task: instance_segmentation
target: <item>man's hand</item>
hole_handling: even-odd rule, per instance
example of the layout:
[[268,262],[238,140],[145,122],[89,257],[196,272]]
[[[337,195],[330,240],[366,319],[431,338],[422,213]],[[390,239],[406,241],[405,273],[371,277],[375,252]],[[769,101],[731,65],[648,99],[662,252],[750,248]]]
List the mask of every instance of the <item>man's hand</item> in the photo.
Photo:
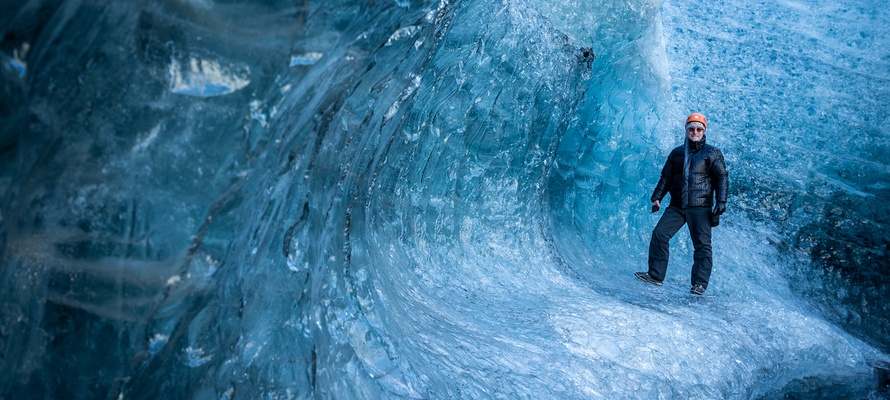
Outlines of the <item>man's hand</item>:
[[660,202],[659,200],[655,200],[654,202],[653,200],[651,212],[654,213],[658,212],[660,209]]
[[717,202],[712,213],[714,214],[712,215],[719,216],[726,212],[726,206],[725,202]]

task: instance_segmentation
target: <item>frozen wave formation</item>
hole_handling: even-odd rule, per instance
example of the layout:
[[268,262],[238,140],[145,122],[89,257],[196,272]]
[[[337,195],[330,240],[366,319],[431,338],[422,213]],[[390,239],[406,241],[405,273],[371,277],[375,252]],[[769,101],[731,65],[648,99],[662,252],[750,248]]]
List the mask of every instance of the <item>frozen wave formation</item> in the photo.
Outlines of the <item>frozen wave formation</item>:
[[[347,399],[884,398],[889,396],[890,307],[887,278],[890,212],[890,81],[890,18],[886,6],[858,0],[808,2],[476,0],[287,1],[155,0],[150,1],[0,0],[0,120],[0,399]],[[730,209],[714,232],[715,270],[705,296],[688,294],[692,246],[684,230],[677,235],[664,287],[636,281],[632,272],[645,270],[648,239],[659,215],[649,214],[649,197],[667,152],[681,142],[683,117],[694,110],[709,115],[708,141],[724,150],[730,173]]]

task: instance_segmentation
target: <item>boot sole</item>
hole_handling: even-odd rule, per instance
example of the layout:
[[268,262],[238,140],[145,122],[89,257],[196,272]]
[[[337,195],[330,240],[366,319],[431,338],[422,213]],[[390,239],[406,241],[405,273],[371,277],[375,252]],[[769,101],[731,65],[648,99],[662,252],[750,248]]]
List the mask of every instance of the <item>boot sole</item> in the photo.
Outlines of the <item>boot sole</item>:
[[663,284],[662,282],[656,281],[650,278],[649,279],[645,278],[641,275],[634,274],[640,280],[645,282],[650,283],[657,286],[662,286]]

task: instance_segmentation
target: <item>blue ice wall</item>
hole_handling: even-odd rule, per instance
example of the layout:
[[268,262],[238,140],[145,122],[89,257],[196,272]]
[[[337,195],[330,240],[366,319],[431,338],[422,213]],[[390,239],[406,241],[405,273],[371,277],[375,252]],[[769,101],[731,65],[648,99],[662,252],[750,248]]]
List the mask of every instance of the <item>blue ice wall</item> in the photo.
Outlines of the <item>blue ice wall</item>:
[[[868,2],[814,2],[506,1],[261,1],[163,0],[130,2],[36,0],[0,2],[2,97],[0,105],[0,398],[337,398],[879,398],[888,396],[887,248],[888,244],[888,10]],[[653,288],[632,277],[645,266],[648,236],[659,216],[648,213],[648,198],[666,153],[681,141],[683,116],[694,110],[709,115],[708,141],[726,153],[731,182],[729,211],[714,232],[715,270],[705,297],[688,295],[691,244],[683,231],[676,237],[665,287]]]
[[887,113],[890,103],[888,88],[888,10],[875,2],[809,2],[750,3],[712,2],[699,9],[666,2],[663,14],[665,22],[675,102],[692,109],[710,110],[720,129],[715,138],[726,150],[736,170],[737,205],[753,220],[770,227],[777,235],[763,234],[766,241],[794,261],[789,275],[792,288],[812,300],[825,316],[886,351],[890,342],[890,331],[885,304],[888,287],[882,282],[890,268],[888,229],[889,203]]

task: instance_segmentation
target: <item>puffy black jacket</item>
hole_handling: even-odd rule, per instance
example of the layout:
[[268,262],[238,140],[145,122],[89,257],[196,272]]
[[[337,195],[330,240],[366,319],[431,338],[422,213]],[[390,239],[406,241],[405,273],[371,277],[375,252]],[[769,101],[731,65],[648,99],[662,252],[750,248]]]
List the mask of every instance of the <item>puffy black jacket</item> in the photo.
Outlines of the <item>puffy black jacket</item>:
[[[713,207],[716,195],[716,201],[725,203],[727,199],[728,183],[728,176],[722,152],[714,146],[707,145],[704,136],[701,141],[695,143],[686,138],[686,144],[679,146],[671,151],[661,172],[661,176],[651,197],[651,201],[661,201],[668,191],[671,195],[670,205],[681,208],[696,207]],[[687,157],[689,158],[688,167],[688,173],[684,173],[684,166]]]

